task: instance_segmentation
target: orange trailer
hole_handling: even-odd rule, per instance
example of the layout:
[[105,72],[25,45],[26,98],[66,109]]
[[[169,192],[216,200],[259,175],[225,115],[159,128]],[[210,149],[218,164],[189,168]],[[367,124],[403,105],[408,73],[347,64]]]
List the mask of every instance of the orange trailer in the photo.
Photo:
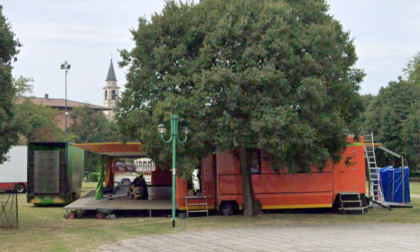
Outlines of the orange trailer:
[[[347,139],[349,144],[343,154],[341,161],[335,165],[330,159],[321,171],[314,167],[310,173],[303,173],[289,174],[287,170],[273,171],[270,166],[270,162],[265,160],[261,154],[256,155],[259,163],[252,169],[252,183],[256,199],[260,201],[263,209],[291,209],[314,208],[332,208],[338,194],[346,192],[356,192],[365,198],[366,191],[365,166],[363,138],[358,142],[354,142],[352,137]],[[242,203],[242,189],[239,162],[238,158],[225,150],[203,158],[201,162],[201,192],[207,199],[209,209],[241,209]],[[185,197],[187,193],[187,183],[185,179],[177,178],[177,202],[179,210],[186,210]]]

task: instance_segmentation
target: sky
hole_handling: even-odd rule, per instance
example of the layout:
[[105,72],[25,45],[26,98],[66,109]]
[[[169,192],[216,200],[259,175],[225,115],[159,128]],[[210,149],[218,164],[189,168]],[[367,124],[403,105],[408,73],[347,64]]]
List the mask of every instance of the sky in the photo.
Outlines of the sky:
[[[112,57],[119,87],[124,91],[126,68],[119,68],[118,63],[121,59],[118,50],[134,48],[134,44],[130,30],[137,28],[139,16],[149,19],[152,14],[161,12],[165,0],[74,0],[68,1],[46,0],[40,1],[18,0],[2,0],[3,14],[9,21],[16,36],[23,45],[18,56],[18,61],[14,63],[13,75],[33,78],[33,96],[42,97],[46,94],[51,98],[65,98],[65,73],[59,66],[65,61],[72,65],[68,75],[67,99],[99,105],[103,104],[103,89],[111,58]],[[380,89],[403,74],[402,69],[407,63],[420,49],[420,1],[416,0],[397,1],[393,0],[326,0],[330,6],[329,14],[342,23],[344,31],[349,31],[356,47],[356,51],[359,59],[356,66],[363,69],[367,75],[361,85],[360,94],[377,94]]]

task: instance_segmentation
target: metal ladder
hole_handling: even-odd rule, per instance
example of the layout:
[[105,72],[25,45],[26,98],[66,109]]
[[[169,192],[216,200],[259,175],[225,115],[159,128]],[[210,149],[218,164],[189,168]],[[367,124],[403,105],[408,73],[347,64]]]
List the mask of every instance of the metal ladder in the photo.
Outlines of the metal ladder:
[[341,213],[345,214],[347,212],[359,212],[362,214],[366,213],[368,209],[368,207],[363,204],[360,193],[358,192],[340,192],[339,195],[339,204],[338,209]]
[[376,161],[374,141],[373,132],[369,135],[365,135],[364,140],[365,155],[368,166],[369,184],[369,196],[373,195],[372,199],[373,199],[370,203],[371,206],[373,206],[373,203],[377,203],[383,205],[385,201],[383,195],[382,187]]

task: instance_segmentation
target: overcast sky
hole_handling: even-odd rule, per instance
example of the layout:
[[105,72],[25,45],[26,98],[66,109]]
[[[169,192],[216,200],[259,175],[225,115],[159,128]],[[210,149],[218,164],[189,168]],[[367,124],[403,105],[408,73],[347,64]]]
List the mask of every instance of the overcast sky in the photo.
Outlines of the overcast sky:
[[[76,0],[66,1],[48,0],[38,1],[16,0],[2,0],[3,13],[12,25],[13,30],[23,46],[14,65],[13,75],[34,78],[34,96],[42,97],[46,93],[52,98],[64,98],[64,71],[60,69],[60,64],[66,60],[72,65],[68,75],[68,99],[102,105],[103,101],[102,91],[112,55],[119,86],[123,89],[126,69],[120,69],[116,63],[121,60],[118,49],[131,49],[134,45],[129,30],[137,27],[139,17],[149,18],[153,13],[162,11],[164,0]],[[408,60],[420,50],[420,1],[416,0],[397,1],[393,0],[327,0],[330,5],[330,14],[341,22],[345,31],[349,31],[354,39],[359,60],[357,66],[364,69],[367,75],[361,86],[361,93],[377,94],[381,86],[386,86],[389,81],[397,79]]]

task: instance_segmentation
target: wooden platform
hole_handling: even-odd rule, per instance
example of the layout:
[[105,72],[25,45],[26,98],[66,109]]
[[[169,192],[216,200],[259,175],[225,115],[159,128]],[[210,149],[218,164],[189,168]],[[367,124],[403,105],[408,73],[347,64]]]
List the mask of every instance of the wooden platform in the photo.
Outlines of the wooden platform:
[[93,190],[83,197],[65,206],[64,209],[69,210],[96,210],[100,209],[119,210],[172,210],[172,204],[171,200],[133,200],[127,196],[117,198],[109,199],[105,198],[100,200],[95,200],[95,191]]

